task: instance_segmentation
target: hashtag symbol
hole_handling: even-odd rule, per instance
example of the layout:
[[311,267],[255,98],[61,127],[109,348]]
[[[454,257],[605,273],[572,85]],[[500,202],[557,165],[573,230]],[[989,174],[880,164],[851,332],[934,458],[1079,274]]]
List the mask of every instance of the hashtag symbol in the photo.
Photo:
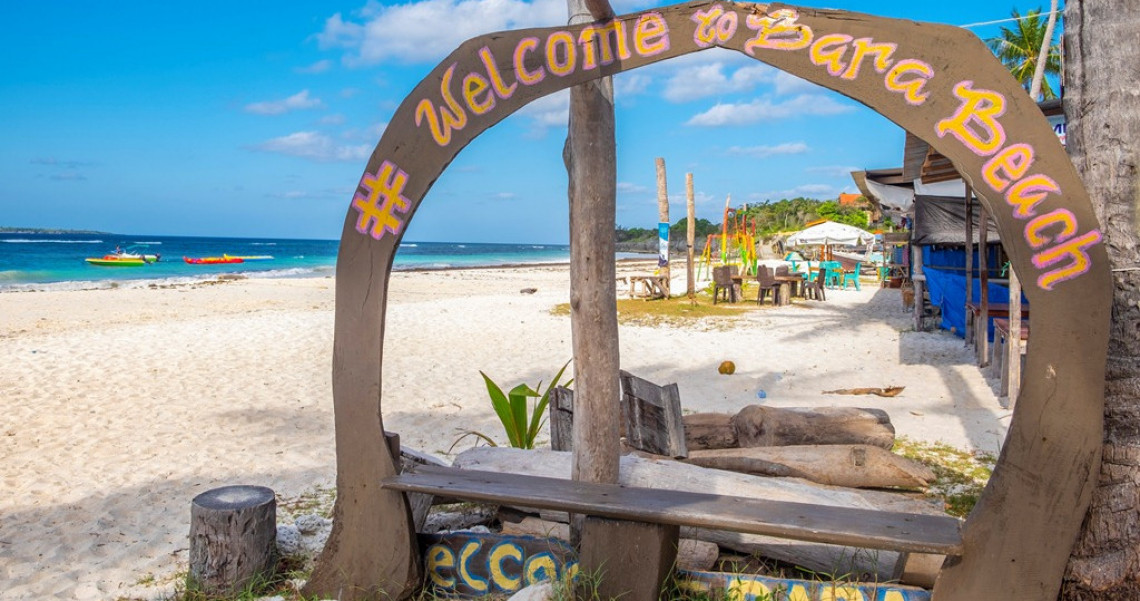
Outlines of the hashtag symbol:
[[401,194],[407,182],[407,173],[399,169],[389,161],[384,161],[375,175],[365,172],[358,187],[367,190],[367,195],[356,192],[351,205],[359,211],[356,227],[357,231],[379,240],[388,232],[394,235],[398,235],[404,224],[403,220],[395,216],[392,212],[407,213],[411,202]]

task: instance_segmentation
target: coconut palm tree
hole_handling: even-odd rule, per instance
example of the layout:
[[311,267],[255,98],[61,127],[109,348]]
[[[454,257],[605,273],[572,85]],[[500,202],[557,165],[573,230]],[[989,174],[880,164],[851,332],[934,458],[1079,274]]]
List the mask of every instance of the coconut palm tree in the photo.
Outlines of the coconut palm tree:
[[[1047,33],[1051,33],[1048,21],[1043,18],[1041,9],[1030,10],[1023,17],[1016,8],[1011,11],[1015,24],[1012,28],[1001,27],[1001,37],[991,38],[986,42],[990,48],[1028,92],[1032,84],[1041,49],[1045,42]],[[1045,76],[1059,76],[1061,64],[1060,46],[1049,39],[1048,49],[1044,72]],[[1058,97],[1047,80],[1041,82],[1041,91],[1046,100]]]
[[1135,68],[1140,52],[1136,39],[1140,18],[1133,0],[1082,0],[1069,3],[1066,12],[1066,87],[1065,110],[1068,123],[1068,149],[1098,214],[1116,279],[1105,384],[1105,442],[1099,484],[1069,564],[1061,597],[1066,601],[1108,601],[1140,598],[1140,563],[1136,560],[1140,542],[1140,499],[1135,492],[1140,473],[1140,336],[1136,337],[1140,299],[1140,219],[1140,172],[1137,168],[1140,144],[1140,72]]

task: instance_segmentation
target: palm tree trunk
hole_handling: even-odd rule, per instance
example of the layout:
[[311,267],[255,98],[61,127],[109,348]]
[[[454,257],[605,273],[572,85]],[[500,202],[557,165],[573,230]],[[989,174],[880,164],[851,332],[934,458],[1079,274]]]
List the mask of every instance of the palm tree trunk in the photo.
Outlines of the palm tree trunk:
[[1140,48],[1135,32],[1140,31],[1140,12],[1135,10],[1135,0],[1071,0],[1066,9],[1065,60],[1067,135],[1069,152],[1084,181],[1099,218],[1113,267],[1115,287],[1106,373],[1105,406],[1105,440],[1099,483],[1068,566],[1061,595],[1067,601],[1140,599],[1140,335],[1140,234],[1140,93],[1140,74],[1135,67]]
[[1052,44],[1052,40],[1057,17],[1058,5],[1058,0],[1052,0],[1046,28],[1038,55],[1032,80],[1029,94],[1034,101],[1038,101],[1040,94],[1045,72],[1046,65]]

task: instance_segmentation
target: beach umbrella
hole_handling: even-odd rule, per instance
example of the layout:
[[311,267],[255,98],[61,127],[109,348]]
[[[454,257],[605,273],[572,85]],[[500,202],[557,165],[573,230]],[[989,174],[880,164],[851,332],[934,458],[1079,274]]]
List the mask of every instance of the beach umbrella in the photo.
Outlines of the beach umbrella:
[[831,221],[827,221],[794,233],[785,241],[788,246],[821,245],[828,246],[832,245],[849,246],[872,243],[875,239],[873,234],[857,227]]

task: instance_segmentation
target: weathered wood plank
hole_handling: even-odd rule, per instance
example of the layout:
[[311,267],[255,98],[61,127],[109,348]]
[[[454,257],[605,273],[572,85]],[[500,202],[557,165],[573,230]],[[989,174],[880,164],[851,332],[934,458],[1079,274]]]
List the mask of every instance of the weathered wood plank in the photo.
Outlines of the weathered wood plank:
[[677,458],[687,456],[684,428],[682,421],[679,389],[675,383],[663,387],[624,371],[620,371],[622,414],[627,443],[632,447],[653,454]]
[[658,489],[637,488],[542,477],[425,466],[413,474],[403,474],[385,479],[381,486],[406,492],[439,493],[479,501],[507,503],[615,519],[716,529],[867,548],[958,555],[962,548],[959,520],[951,517],[901,513]]
[[571,451],[573,447],[573,404],[574,394],[572,390],[559,386],[551,391],[549,407],[549,418],[551,441],[551,449],[558,451]]

